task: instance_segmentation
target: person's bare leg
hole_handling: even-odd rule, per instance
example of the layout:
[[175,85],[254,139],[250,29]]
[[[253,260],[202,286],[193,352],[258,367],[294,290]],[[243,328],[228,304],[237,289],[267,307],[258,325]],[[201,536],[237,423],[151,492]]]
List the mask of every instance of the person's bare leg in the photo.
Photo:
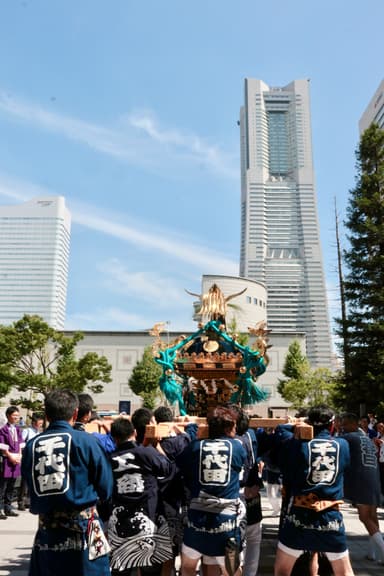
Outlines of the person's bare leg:
[[375,506],[363,504],[357,504],[357,508],[359,516],[359,520],[363,523],[369,534],[372,535],[379,531],[379,523],[377,515],[377,510]]
[[350,561],[349,555],[347,555],[340,559],[332,561],[330,561],[334,574],[334,576],[354,576],[354,574]]
[[357,507],[360,521],[363,523],[369,534],[370,538],[370,545],[368,551],[368,556],[372,556],[372,547],[378,549],[380,556],[380,561],[384,563],[384,541],[380,529],[376,506],[372,505],[364,505],[358,504]]
[[316,552],[312,552],[311,555],[309,566],[310,576],[317,576],[318,574],[319,565],[318,558],[318,553]]
[[175,573],[175,563],[174,559],[170,559],[170,560],[165,561],[162,566],[162,569],[161,576],[173,576]]
[[274,576],[290,576],[294,565],[297,559],[296,557],[290,555],[283,551],[279,548],[277,548],[275,561],[274,568]]
[[189,557],[183,554],[182,553],[181,560],[181,572],[182,576],[196,576],[196,571],[200,558],[196,559],[189,558]]
[[206,576],[219,576],[225,572],[224,568],[216,564],[202,564],[203,570],[203,575]]

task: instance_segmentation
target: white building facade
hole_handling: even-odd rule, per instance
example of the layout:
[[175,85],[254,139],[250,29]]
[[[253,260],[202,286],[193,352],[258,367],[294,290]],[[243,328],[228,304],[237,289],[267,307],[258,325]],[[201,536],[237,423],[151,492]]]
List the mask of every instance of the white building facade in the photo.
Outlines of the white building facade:
[[270,87],[260,79],[245,79],[245,102],[240,114],[241,146],[241,239],[240,276],[259,281],[266,286],[268,295],[267,312],[268,327],[278,333],[305,333],[307,356],[313,367],[331,365],[331,344],[329,320],[318,223],[312,154],[309,93],[309,80],[296,80],[284,87]]
[[51,326],[56,329],[63,329],[65,318],[69,257],[70,233],[71,218],[63,197],[52,197],[35,198],[23,204],[8,206],[0,206],[0,324],[9,324],[21,318],[24,314],[39,315]]
[[374,122],[382,129],[384,129],[384,78],[380,84],[372,98],[368,106],[364,112],[359,122],[359,130],[361,134],[368,128],[370,124]]

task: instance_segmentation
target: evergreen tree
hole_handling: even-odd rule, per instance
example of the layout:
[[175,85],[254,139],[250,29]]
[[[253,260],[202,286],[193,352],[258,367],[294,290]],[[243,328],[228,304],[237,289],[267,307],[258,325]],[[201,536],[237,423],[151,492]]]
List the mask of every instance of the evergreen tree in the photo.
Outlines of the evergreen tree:
[[128,383],[133,392],[137,395],[142,397],[144,406],[152,409],[155,407],[157,398],[160,396],[159,381],[162,374],[162,370],[161,366],[157,364],[153,357],[152,348],[150,347],[145,348],[142,359],[134,367]]
[[332,395],[335,385],[334,379],[330,370],[326,368],[318,368],[312,371],[306,356],[302,353],[299,341],[295,340],[289,346],[283,369],[283,373],[287,378],[278,381],[278,391],[284,399],[288,402],[296,409],[308,408],[312,406],[324,403],[332,403]]
[[300,408],[304,405],[307,394],[305,383],[305,379],[310,369],[309,363],[306,357],[302,352],[300,344],[298,340],[293,340],[290,345],[289,345],[282,372],[286,378],[279,380],[277,388],[278,392],[286,401],[291,403],[296,408]]
[[308,371],[310,367],[309,363],[306,357],[302,352],[299,340],[293,340],[289,346],[284,365],[283,370],[283,374],[288,378],[293,378],[297,379],[303,377]]
[[333,405],[333,394],[335,386],[334,378],[331,372],[328,368],[318,368],[313,370],[309,369],[307,373],[300,378],[292,378],[286,381],[282,390],[282,397],[296,409],[309,408],[321,404]]
[[24,315],[21,319],[8,326],[0,326],[0,397],[15,389],[20,393],[20,397],[10,400],[14,404],[20,405],[28,409],[37,410],[41,408],[46,394],[57,388],[69,388],[77,393],[83,392],[86,387],[94,393],[100,393],[103,389],[102,383],[110,382],[111,367],[104,356],[99,356],[95,353],[88,353],[79,359],[75,358],[75,350],[77,343],[84,337],[79,333],[75,333],[71,338],[51,327],[39,316]]
[[356,154],[358,171],[355,188],[351,191],[345,224],[348,230],[349,248],[343,252],[347,269],[345,274],[344,289],[347,310],[345,322],[338,321],[343,329],[338,332],[348,339],[344,342],[345,360],[345,391],[346,407],[357,411],[362,404],[366,409],[374,408],[378,401],[384,397],[384,209],[384,132],[373,123],[363,134]]

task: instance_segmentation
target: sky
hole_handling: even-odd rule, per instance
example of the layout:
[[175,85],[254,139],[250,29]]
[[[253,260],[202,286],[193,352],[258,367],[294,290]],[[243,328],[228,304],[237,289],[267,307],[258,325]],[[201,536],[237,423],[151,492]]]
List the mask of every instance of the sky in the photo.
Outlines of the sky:
[[[331,316],[338,315],[337,263],[335,233],[335,199],[340,223],[344,220],[350,191],[356,182],[355,153],[359,138],[358,122],[382,79],[382,27],[384,7],[383,0],[265,0],[0,0],[0,204],[16,204],[36,196],[63,195],[72,216],[71,244],[66,329],[143,331],[162,320],[171,331],[192,329],[192,298],[184,289],[199,293],[202,273],[238,275],[240,236],[240,187],[239,108],[243,104],[244,78],[259,78],[272,86],[284,86],[295,79],[310,78],[313,151],[322,248]],[[345,245],[343,227],[340,241]]]

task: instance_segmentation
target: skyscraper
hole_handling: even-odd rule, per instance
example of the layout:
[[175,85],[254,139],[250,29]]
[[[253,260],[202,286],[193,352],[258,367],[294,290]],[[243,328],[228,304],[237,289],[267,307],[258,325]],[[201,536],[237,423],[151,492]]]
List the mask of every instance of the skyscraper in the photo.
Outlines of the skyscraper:
[[384,129],[384,78],[380,84],[372,98],[368,106],[364,112],[359,122],[359,128],[360,134],[366,130],[373,121],[382,129]]
[[0,324],[9,324],[27,314],[40,315],[48,324],[57,329],[64,328],[68,271],[70,232],[70,215],[63,197],[44,197],[33,199],[21,205],[0,206]]
[[317,212],[312,155],[309,92],[309,80],[296,80],[284,87],[270,87],[259,79],[245,79],[245,103],[241,110],[240,122],[241,136],[241,242],[240,275],[266,284],[268,297],[267,308],[268,327],[274,331],[284,333],[304,332],[306,336],[307,356],[313,366],[329,366],[331,359],[331,341]]

